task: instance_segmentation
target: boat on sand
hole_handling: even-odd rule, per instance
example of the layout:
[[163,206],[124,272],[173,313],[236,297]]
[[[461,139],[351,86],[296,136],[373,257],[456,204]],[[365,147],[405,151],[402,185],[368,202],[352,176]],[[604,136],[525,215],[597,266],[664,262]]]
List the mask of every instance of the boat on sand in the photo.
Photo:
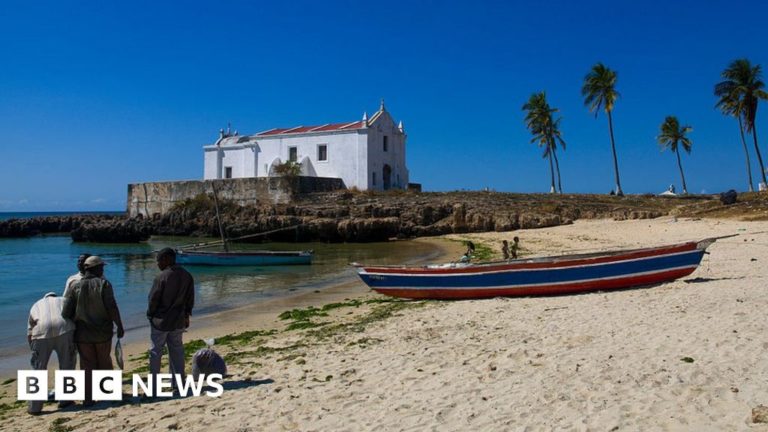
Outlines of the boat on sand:
[[361,279],[372,289],[383,294],[396,297],[416,299],[475,299],[505,296],[511,297],[567,294],[611,290],[653,285],[685,277],[695,271],[709,246],[721,237],[648,248],[623,250],[479,263],[456,263],[422,266],[375,266],[353,263]]

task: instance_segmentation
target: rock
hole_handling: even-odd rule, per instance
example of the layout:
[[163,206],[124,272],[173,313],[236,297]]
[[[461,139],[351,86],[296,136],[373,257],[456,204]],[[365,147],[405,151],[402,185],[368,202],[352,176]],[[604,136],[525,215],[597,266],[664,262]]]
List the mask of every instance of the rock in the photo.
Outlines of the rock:
[[752,409],[752,423],[768,423],[768,407],[763,405],[759,405]]
[[[646,219],[663,215],[674,207],[666,200],[658,200],[654,197],[627,197],[617,200],[594,195],[556,195],[464,192],[383,194],[364,192],[337,191],[326,193],[308,194],[289,204],[272,205],[257,202],[244,206],[220,201],[223,225],[229,238],[291,228],[246,240],[251,242],[272,241],[299,242],[315,241],[332,242],[367,242],[419,236],[434,236],[454,233],[507,231],[525,228],[540,228],[567,224],[582,218]],[[177,205],[164,214],[132,218],[116,216],[73,216],[0,221],[0,237],[27,236],[51,232],[70,232],[74,241],[129,242],[146,240],[150,235],[201,236],[220,237],[213,206],[206,202],[191,201]]]
[[105,221],[90,223],[84,223],[71,231],[70,235],[75,242],[123,243],[134,243],[148,240],[151,235],[153,230],[151,225],[140,219],[126,219],[128,220]]
[[731,189],[730,191],[724,192],[720,194],[720,200],[723,205],[730,205],[736,203],[738,194],[735,190]]

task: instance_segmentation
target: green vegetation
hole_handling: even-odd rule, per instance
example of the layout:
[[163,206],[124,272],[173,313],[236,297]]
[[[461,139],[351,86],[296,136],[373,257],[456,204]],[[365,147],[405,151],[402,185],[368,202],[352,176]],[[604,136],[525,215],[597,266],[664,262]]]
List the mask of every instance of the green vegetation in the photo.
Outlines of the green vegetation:
[[9,378],[2,382],[2,385],[6,385],[12,383],[16,381],[16,378]]
[[687,194],[687,187],[681,162],[680,153],[677,146],[682,146],[683,150],[690,154],[691,150],[692,142],[686,135],[693,130],[690,126],[681,126],[678,120],[675,116],[667,116],[660,128],[660,135],[656,138],[663,151],[668,148],[676,155],[682,182],[683,194]]
[[[715,85],[714,93],[719,99],[716,106],[725,114],[735,116],[739,119],[740,131],[743,140],[743,132],[752,133],[756,155],[758,159],[759,169],[763,183],[767,183],[764,164],[759,150],[755,120],[759,99],[768,100],[768,93],[764,89],[765,85],[762,79],[761,65],[752,65],[748,59],[742,58],[733,61],[721,74],[723,80]],[[750,181],[750,191],[752,191],[751,173],[749,173]],[[746,146],[744,141],[745,151]]]
[[75,430],[70,426],[65,424],[72,419],[68,417],[61,417],[52,421],[52,422],[49,428],[49,432],[69,432]]
[[241,333],[230,335],[226,335],[215,340],[215,344],[222,345],[232,345],[236,344],[241,345],[245,345],[251,343],[255,338],[271,336],[277,333],[277,330],[273,329],[269,330],[262,330],[246,331]]
[[[485,243],[481,243],[480,240],[474,239],[472,241],[475,246],[474,252],[472,256],[472,262],[483,261],[489,261],[493,260],[497,258],[497,254],[494,248]],[[467,240],[455,239],[447,239],[454,242],[459,242],[466,245]]]
[[559,126],[561,118],[554,118],[553,115],[559,111],[557,108],[551,108],[546,100],[546,96],[545,91],[531,95],[527,103],[523,105],[522,109],[527,112],[525,119],[526,126],[533,135],[531,142],[545,148],[543,156],[549,160],[551,179],[551,186],[550,193],[556,192],[555,181],[556,176],[559,193],[562,193],[562,189],[559,165],[556,153],[558,143],[565,150],[565,144]]
[[687,363],[693,363],[694,361],[695,360],[691,357],[682,357],[680,360]]
[[288,320],[292,321],[286,326],[286,331],[299,330],[319,327],[327,325],[329,323],[319,323],[311,319],[318,317],[328,317],[328,311],[340,308],[349,307],[359,307],[366,304],[373,304],[391,302],[397,300],[385,298],[386,299],[356,300],[352,300],[345,302],[340,302],[327,304],[320,308],[310,307],[303,309],[298,308],[283,312],[278,317],[282,320]]
[[589,73],[585,76],[583,85],[581,90],[585,105],[588,107],[590,112],[594,112],[596,117],[601,109],[607,114],[609,129],[614,166],[616,185],[616,193],[619,197],[624,195],[621,187],[613,129],[612,112],[616,101],[620,95],[616,90],[617,73],[601,63],[597,63],[592,68]]
[[284,177],[298,177],[301,173],[301,164],[297,162],[293,161],[288,161],[274,166],[274,174]]
[[25,405],[25,401],[15,401],[15,402],[8,404],[10,403],[4,403],[0,404],[0,415],[4,415],[10,411],[14,410],[21,407],[21,406]]
[[403,310],[423,307],[427,302],[422,301],[418,302],[393,299],[386,303],[374,307],[371,312],[356,319],[350,322],[338,323],[322,327],[315,330],[310,330],[306,335],[323,340],[343,333],[354,332],[363,332],[367,326],[373,323],[388,319]]

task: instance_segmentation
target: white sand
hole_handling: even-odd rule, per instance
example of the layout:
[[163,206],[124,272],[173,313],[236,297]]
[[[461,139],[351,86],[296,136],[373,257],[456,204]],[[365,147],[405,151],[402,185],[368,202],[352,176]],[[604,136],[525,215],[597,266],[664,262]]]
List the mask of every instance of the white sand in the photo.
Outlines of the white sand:
[[[650,288],[570,296],[428,303],[423,307],[401,311],[398,316],[369,325],[363,333],[350,332],[294,351],[302,360],[277,354],[232,366],[231,388],[219,399],[193,398],[96,410],[55,413],[40,417],[22,416],[0,423],[2,430],[46,430],[54,419],[65,416],[76,430],[165,430],[300,431],[425,430],[445,431],[532,430],[675,430],[708,431],[768,430],[767,426],[751,424],[751,408],[768,402],[767,320],[768,305],[768,222],[661,219],[650,221],[588,221],[551,229],[472,235],[472,239],[501,239],[519,235],[526,254],[546,254],[630,246],[646,246],[737,233],[744,235],[715,243],[697,271],[685,279]],[[304,341],[304,332],[282,332],[268,343],[274,348]],[[354,343],[370,337],[369,343]],[[680,360],[690,356],[692,363]]]

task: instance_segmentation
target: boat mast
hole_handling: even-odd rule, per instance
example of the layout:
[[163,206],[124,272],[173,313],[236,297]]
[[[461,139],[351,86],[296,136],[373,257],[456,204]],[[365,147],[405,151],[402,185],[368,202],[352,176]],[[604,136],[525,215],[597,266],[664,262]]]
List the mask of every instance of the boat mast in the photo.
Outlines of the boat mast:
[[215,208],[216,214],[216,218],[218,226],[221,239],[225,252],[229,252],[228,242],[225,235],[221,221],[218,202],[217,194],[214,180],[211,183],[213,194]]

